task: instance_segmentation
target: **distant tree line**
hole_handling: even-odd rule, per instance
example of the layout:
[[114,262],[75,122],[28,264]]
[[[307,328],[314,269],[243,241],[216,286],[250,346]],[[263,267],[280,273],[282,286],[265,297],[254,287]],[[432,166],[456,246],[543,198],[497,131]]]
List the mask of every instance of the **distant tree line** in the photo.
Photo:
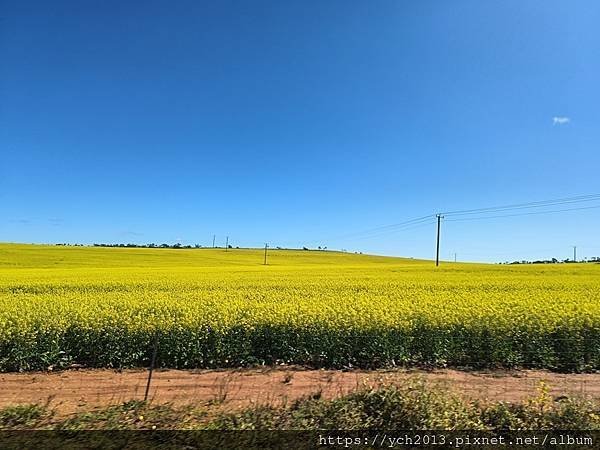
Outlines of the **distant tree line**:
[[[183,245],[179,243],[173,244],[156,244],[152,243],[148,244],[116,243],[111,244],[103,243],[95,243],[91,245],[94,247],[108,247],[131,248],[161,248],[180,249],[203,248],[203,246],[199,244],[191,245]],[[74,243],[76,244],[64,243],[57,243],[56,246],[78,246],[82,247],[86,245]],[[230,244],[227,248],[233,248]]]
[[[76,244],[68,243],[56,243],[55,246],[76,246],[81,247],[85,246],[119,248],[150,248],[154,249],[159,248],[177,249],[208,248],[213,248],[212,246],[203,246],[199,244],[189,245],[183,245],[179,243],[173,244],[168,244],[164,243],[160,244],[151,243],[147,244],[121,243],[95,243],[90,245],[75,243]],[[277,246],[274,249],[283,250],[299,250],[299,249]],[[326,251],[327,247],[318,246],[316,250]],[[312,249],[306,247],[302,247],[302,250],[308,251]],[[230,249],[234,248],[230,243],[227,247]],[[235,249],[240,249],[240,247],[236,245]],[[217,246],[215,248],[222,248],[224,247]],[[358,254],[363,252],[354,252]],[[344,252],[347,250],[341,250]]]
[[600,263],[600,257],[592,257],[590,258],[585,258],[579,261],[575,261],[570,259],[558,260],[557,258],[553,258],[548,260],[536,260],[532,261],[524,260],[519,261],[507,262],[499,263],[502,264],[514,265],[523,264],[561,264],[565,263],[565,264],[577,262],[580,263],[592,262],[593,263]]
[[[202,248],[202,245],[198,244],[193,245],[183,245],[179,243],[173,244],[168,244],[164,243],[160,244],[151,243],[147,244],[134,244],[130,243],[126,244],[121,243],[117,244],[93,243],[93,247],[109,247],[132,248],[162,248],[177,249],[181,249]],[[231,246],[228,247],[231,248]]]

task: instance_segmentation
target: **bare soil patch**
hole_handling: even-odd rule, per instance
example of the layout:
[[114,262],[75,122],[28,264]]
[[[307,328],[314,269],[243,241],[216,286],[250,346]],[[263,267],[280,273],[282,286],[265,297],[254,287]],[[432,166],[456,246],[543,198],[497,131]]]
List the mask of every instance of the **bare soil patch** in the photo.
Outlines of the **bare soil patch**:
[[[425,371],[421,370],[389,370],[367,371],[309,370],[296,367],[226,370],[159,370],[154,372],[150,394],[152,401],[177,405],[213,403],[226,408],[237,408],[254,404],[279,404],[309,395],[320,395],[326,398],[333,398],[369,385],[394,384],[401,385],[412,378],[420,377],[428,384],[442,386],[469,399],[516,402],[535,395],[541,381],[546,381],[553,396],[582,396],[600,399],[600,374],[562,374],[543,371],[491,371],[487,372],[448,370]],[[0,408],[11,405],[30,403],[42,404],[47,402],[60,414],[69,414],[108,406],[136,399],[143,399],[148,372],[144,370],[129,370],[119,371],[103,370],[73,370],[61,372],[0,373]]]

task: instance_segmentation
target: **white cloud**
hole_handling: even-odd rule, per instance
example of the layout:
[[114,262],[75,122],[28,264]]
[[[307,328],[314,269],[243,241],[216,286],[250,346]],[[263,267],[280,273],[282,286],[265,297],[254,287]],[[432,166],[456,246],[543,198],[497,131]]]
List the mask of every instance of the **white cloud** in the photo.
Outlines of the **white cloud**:
[[553,118],[553,125],[564,125],[569,123],[570,122],[570,118],[568,117],[560,116],[556,116],[554,117]]

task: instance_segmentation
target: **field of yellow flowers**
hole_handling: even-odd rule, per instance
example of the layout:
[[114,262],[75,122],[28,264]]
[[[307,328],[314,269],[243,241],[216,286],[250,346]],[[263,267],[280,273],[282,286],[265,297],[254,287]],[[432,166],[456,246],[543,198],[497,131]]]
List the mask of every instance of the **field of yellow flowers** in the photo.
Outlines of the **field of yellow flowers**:
[[69,247],[0,244],[0,371],[13,371],[71,367],[74,363],[88,367],[127,367],[148,365],[155,336],[158,340],[157,366],[177,368],[231,367],[258,364],[301,364],[316,367],[380,367],[400,365],[495,367],[538,367],[556,370],[600,370],[600,264],[578,264],[511,266],[445,263],[437,269],[431,262],[330,252],[273,250],[265,267],[261,250],[223,249],[144,249]]

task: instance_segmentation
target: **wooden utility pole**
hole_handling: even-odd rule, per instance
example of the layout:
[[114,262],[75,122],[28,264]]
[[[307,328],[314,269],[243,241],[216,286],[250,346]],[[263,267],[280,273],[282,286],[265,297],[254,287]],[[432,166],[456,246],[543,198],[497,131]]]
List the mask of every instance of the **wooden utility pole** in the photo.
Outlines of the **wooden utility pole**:
[[267,253],[268,245],[269,244],[265,243],[264,252],[264,264],[262,265],[267,265]]
[[575,246],[573,246],[573,261],[576,262],[577,262],[576,249],[578,248]]
[[227,235],[226,240],[225,250],[227,253],[229,245],[228,243],[228,239],[229,239]]
[[439,214],[436,215],[437,219],[437,230],[436,251],[436,267],[439,266],[439,261],[440,241],[441,221],[442,217],[444,217]]
[[215,243],[216,235],[213,235],[213,242],[212,247],[215,248]]

